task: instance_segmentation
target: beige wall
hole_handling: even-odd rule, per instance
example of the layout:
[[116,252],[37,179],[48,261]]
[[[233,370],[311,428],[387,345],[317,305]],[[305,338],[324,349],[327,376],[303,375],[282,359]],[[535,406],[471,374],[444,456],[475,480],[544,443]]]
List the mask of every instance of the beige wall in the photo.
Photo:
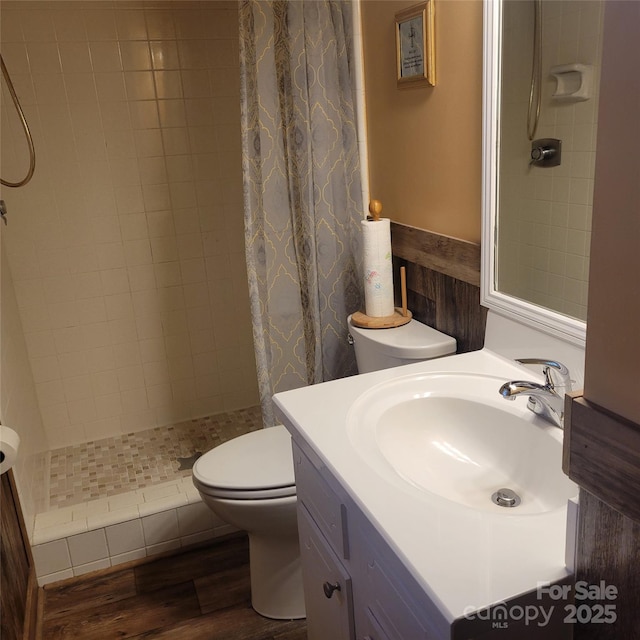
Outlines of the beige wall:
[[363,0],[362,11],[371,197],[383,201],[383,214],[395,221],[479,243],[481,224],[482,64],[482,0],[435,0],[436,64],[437,86],[408,89],[397,89],[395,70],[395,13],[416,2]]
[[[2,52],[33,131],[38,157],[35,179],[25,187],[1,192],[9,207],[9,226],[2,231],[46,432],[52,448],[134,431],[258,403],[244,255],[242,186],[240,153],[237,3],[233,2],[2,2]],[[2,174],[7,179],[17,179],[26,164],[25,145],[3,81],[2,92]]]
[[14,429],[20,437],[17,461],[13,468],[19,490],[20,500],[28,531],[31,531],[35,514],[45,508],[47,499],[48,479],[46,475],[46,454],[49,444],[43,425],[28,357],[10,270],[3,247],[5,230],[4,225],[0,225],[0,320],[0,372],[0,423]]
[[604,48],[594,197],[586,355],[585,398],[640,425],[640,406],[638,384],[640,377],[640,287],[638,281],[640,270],[640,154],[638,143],[640,139],[640,77],[637,72],[637,61],[640,57],[640,3],[606,2]]

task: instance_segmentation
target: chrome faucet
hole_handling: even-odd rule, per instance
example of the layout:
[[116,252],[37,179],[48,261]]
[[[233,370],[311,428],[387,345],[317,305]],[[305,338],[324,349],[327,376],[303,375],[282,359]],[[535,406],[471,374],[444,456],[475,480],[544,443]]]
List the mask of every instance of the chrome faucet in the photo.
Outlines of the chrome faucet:
[[513,401],[521,394],[525,394],[529,396],[527,407],[535,413],[558,427],[563,429],[564,409],[564,395],[572,390],[571,380],[568,368],[558,361],[533,358],[517,359],[520,364],[539,364],[543,366],[543,372],[545,379],[545,384],[518,380],[505,383],[499,390],[503,398]]

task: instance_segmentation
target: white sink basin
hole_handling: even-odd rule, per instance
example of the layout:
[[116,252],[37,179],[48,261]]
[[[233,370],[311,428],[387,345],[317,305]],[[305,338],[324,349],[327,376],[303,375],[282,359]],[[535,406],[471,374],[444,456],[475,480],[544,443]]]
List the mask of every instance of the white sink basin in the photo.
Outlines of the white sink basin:
[[[350,440],[358,452],[375,470],[406,490],[423,492],[443,498],[464,507],[508,515],[537,514],[563,507],[569,498],[577,495],[577,487],[562,471],[562,430],[544,422],[526,409],[526,398],[507,403],[497,392],[505,379],[491,376],[462,374],[423,374],[403,376],[374,387],[357,399],[348,416],[347,427]],[[515,507],[500,506],[492,501],[493,493],[502,488],[513,490],[522,501]]]

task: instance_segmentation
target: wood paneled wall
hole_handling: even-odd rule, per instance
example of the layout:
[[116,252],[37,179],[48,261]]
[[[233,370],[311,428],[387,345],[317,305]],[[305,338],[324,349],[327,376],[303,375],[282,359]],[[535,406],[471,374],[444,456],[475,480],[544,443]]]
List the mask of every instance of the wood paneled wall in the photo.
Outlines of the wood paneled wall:
[[17,490],[13,476],[14,471],[10,470],[0,476],[0,637],[4,640],[25,640],[35,637],[35,623],[37,599],[37,584],[33,562],[20,507]]
[[392,223],[392,250],[394,258],[394,282],[400,283],[399,270],[401,266],[406,266],[408,306],[416,319],[457,339],[458,354],[483,348],[486,322],[486,309],[480,306],[480,245],[397,223]]
[[621,514],[585,490],[580,490],[580,514],[578,530],[576,580],[584,581],[589,585],[600,585],[601,581],[616,587],[618,592],[615,598],[595,601],[582,601],[596,614],[595,605],[613,605],[616,619],[609,623],[586,622],[577,624],[574,633],[575,640],[637,640],[640,636],[640,523]]
[[563,461],[563,471],[575,482],[615,510],[640,523],[640,426],[589,401],[577,393],[568,395],[565,404],[565,427]]
[[576,626],[574,636],[576,640],[640,639],[640,426],[595,405],[576,394],[566,400],[565,431],[563,469],[580,487],[580,505],[578,525],[576,579],[596,586],[602,583],[616,587],[618,593],[614,599],[575,602],[590,608],[594,615],[601,606],[614,606],[615,619],[605,618],[608,622],[581,623]]

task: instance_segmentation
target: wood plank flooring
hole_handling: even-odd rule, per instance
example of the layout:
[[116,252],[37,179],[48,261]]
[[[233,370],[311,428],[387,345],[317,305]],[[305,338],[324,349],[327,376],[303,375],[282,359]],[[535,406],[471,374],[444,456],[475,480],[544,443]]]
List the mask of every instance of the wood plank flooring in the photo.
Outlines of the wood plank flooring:
[[242,536],[214,542],[209,546],[187,551],[179,555],[162,558],[151,562],[84,576],[44,587],[42,624],[42,640],[98,640],[151,638],[158,640],[306,640],[306,621],[274,621],[260,616],[251,608],[248,545],[246,537]]

